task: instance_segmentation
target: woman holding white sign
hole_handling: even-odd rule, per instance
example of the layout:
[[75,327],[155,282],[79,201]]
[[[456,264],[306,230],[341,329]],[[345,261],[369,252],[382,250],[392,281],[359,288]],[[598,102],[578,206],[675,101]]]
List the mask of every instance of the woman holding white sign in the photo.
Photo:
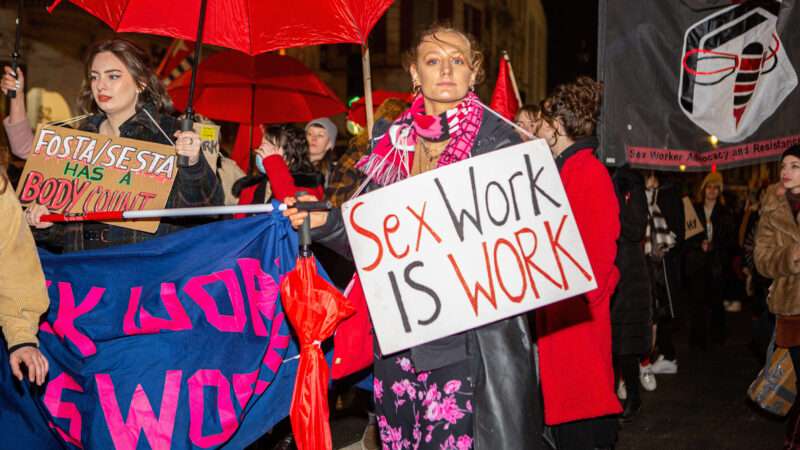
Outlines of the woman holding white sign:
[[[376,345],[374,363],[376,412],[384,446],[427,449],[497,449],[544,449],[529,329],[525,316],[517,316],[390,355],[380,355]],[[478,155],[519,143],[520,139],[514,129],[483,108],[474,92],[474,86],[483,79],[482,55],[473,39],[451,27],[435,26],[423,32],[417,44],[407,56],[406,61],[416,95],[411,107],[386,129],[375,129],[377,143],[371,155],[358,164],[372,181],[371,187],[376,188]],[[341,211],[333,210],[329,213],[311,213],[312,235],[316,241],[346,255],[350,252]],[[298,227],[307,215],[294,209],[285,212]]]
[[607,170],[593,154],[597,144],[594,134],[599,113],[601,84],[589,78],[581,77],[576,82],[558,86],[542,104],[542,120],[536,134],[546,141],[554,155],[565,190],[598,286],[595,290],[536,310],[536,326],[539,348],[540,373],[546,424],[552,428],[558,450],[612,448],[616,442],[617,422],[613,416],[622,411],[614,391],[610,310],[610,299],[619,281],[619,272],[615,264],[617,249],[616,242],[620,232],[619,208],[613,185]]
[[[121,137],[175,146],[176,154],[188,157],[189,166],[180,168],[166,203],[166,208],[218,205],[223,204],[224,196],[218,179],[201,154],[199,135],[193,131],[178,131],[177,120],[165,113],[171,103],[163,87],[146,62],[145,52],[132,43],[121,38],[96,43],[88,50],[85,68],[85,77],[79,100],[83,109],[90,114],[80,126],[81,130],[112,137]],[[41,216],[50,212],[43,205],[32,204],[25,213],[27,223],[39,229],[36,239],[60,247],[66,252],[106,247],[110,245],[137,242],[177,230],[189,224],[184,220],[162,221],[155,234],[99,223],[71,223],[54,225],[40,220]],[[33,141],[33,136],[26,119],[25,107],[22,94],[11,100],[11,114],[4,122],[13,153],[25,159],[30,153]],[[4,94],[10,90],[22,90],[24,79],[21,70],[14,74],[10,67],[5,67],[5,74],[0,85]]]

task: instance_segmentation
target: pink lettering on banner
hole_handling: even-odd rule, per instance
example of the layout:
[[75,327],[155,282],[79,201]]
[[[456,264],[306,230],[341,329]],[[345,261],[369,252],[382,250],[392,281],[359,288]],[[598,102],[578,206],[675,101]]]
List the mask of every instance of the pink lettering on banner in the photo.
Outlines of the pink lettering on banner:
[[[231,396],[230,383],[220,370],[203,369],[196,372],[188,379],[190,415],[190,427],[189,434],[191,442],[195,445],[203,448],[207,448],[224,443],[231,437],[238,427],[238,421]],[[204,390],[207,386],[217,388],[217,407],[219,423],[222,429],[219,433],[204,436],[202,430],[205,417]]]
[[[279,335],[280,331],[285,315],[279,312],[273,320],[270,335],[269,345],[264,357],[263,362],[270,370],[276,373],[283,361],[283,355],[276,350],[288,348],[290,341],[290,337],[287,335]],[[260,391],[259,394],[264,392]]]
[[104,288],[98,287],[92,287],[86,296],[78,307],[75,306],[75,299],[70,282],[58,282],[59,298],[59,306],[56,320],[53,325],[53,329],[60,338],[67,339],[73,343],[84,357],[92,355],[96,353],[96,347],[93,341],[88,337],[77,330],[74,325],[75,320],[79,317],[91,311],[99,302],[105,290]]
[[244,282],[251,315],[254,333],[258,336],[267,336],[267,331],[262,316],[268,320],[272,320],[275,310],[279,290],[279,286],[270,275],[263,271],[259,260],[251,258],[242,258],[237,260]]
[[96,374],[95,378],[100,404],[114,445],[117,450],[135,450],[138,446],[139,437],[142,431],[151,448],[155,450],[170,449],[181,386],[182,370],[171,370],[166,373],[160,409],[158,418],[155,417],[151,404],[141,385],[137,385],[130,403],[127,419],[123,420],[113,383],[110,374]]
[[57,418],[66,419],[69,423],[67,432],[50,421],[49,426],[57,431],[61,438],[70,443],[80,448],[83,448],[81,439],[82,419],[80,412],[74,403],[68,402],[62,400],[63,391],[66,389],[79,392],[83,392],[82,387],[70,376],[66,373],[62,373],[48,382],[45,394],[44,393],[43,403],[53,417]]
[[[161,283],[160,297],[170,319],[164,319],[152,316],[144,307],[140,307],[140,302],[142,287],[132,287],[128,307],[123,319],[123,330],[126,335],[157,333],[163,330],[179,331],[192,329],[192,323],[178,297],[174,283]],[[138,309],[140,327],[136,325],[135,318]]]
[[252,372],[241,374],[234,374],[232,378],[234,392],[241,408],[244,408],[252,395],[254,390],[253,386],[258,377],[259,370],[258,369]]
[[[197,276],[187,282],[183,289],[198,305],[204,312],[208,322],[217,329],[224,332],[243,332],[246,321],[246,315],[240,287],[236,274],[233,269],[227,269],[207,275]],[[205,290],[204,286],[221,281],[225,284],[234,315],[226,315],[220,313],[215,299]]]

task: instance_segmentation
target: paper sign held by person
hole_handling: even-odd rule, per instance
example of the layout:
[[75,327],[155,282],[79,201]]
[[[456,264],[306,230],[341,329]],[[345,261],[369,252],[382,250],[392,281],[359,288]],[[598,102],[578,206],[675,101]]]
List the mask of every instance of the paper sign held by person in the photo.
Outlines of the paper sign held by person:
[[355,198],[344,204],[342,213],[381,351],[389,354],[519,314],[596,288],[596,282],[555,164],[545,142],[538,140],[521,144],[422,174]]
[[[144,141],[108,136],[61,127],[39,126],[34,138],[33,147],[18,184],[17,193],[23,205],[34,203],[43,205],[53,212],[64,214],[129,210],[164,209],[177,173],[176,154],[173,147]],[[154,233],[159,225],[159,219],[152,220],[107,222],[117,226]]]

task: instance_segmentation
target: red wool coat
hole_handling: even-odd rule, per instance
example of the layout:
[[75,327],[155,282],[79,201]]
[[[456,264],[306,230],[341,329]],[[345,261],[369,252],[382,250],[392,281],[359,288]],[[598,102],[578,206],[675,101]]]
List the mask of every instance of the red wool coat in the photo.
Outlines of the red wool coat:
[[615,265],[616,243],[620,231],[618,203],[611,180],[606,169],[593,155],[593,149],[587,148],[579,151],[566,160],[560,174],[598,286],[595,290],[536,310],[536,318],[540,363],[540,379],[544,403],[545,424],[552,425],[620,413],[621,407],[615,394],[611,344],[610,300],[619,279],[619,273]]

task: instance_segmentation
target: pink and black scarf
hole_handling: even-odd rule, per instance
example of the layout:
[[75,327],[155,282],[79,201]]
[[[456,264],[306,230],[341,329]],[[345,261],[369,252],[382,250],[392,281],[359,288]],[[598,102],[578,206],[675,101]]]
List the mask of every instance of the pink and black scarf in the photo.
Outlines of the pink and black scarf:
[[360,160],[357,167],[375,183],[385,186],[408,177],[413,160],[415,147],[418,137],[433,142],[449,141],[438,161],[437,168],[469,158],[482,122],[483,108],[474,93],[470,92],[457,106],[436,116],[426,115],[424,109],[424,98],[418,94],[413,101],[411,107],[398,118],[378,142],[372,152]]

